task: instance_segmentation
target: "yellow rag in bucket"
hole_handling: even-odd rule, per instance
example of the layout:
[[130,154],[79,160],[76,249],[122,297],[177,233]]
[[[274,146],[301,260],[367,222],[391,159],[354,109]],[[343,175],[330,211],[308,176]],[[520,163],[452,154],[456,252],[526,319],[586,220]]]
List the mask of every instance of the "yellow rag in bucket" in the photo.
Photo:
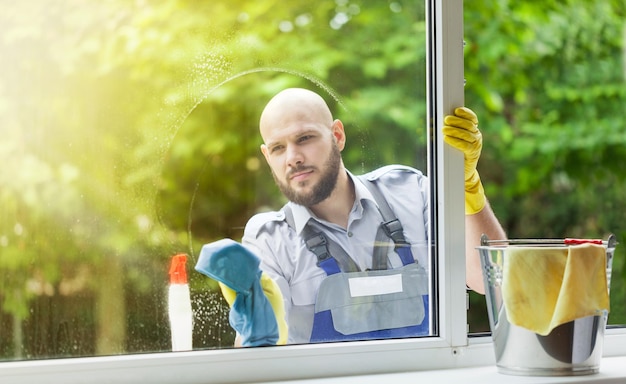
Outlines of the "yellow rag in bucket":
[[593,244],[584,244],[567,247],[510,247],[505,250],[502,284],[503,300],[509,322],[544,336],[548,334],[557,326],[583,317],[601,314],[602,310],[609,310],[609,298],[606,271],[606,254],[604,246]]

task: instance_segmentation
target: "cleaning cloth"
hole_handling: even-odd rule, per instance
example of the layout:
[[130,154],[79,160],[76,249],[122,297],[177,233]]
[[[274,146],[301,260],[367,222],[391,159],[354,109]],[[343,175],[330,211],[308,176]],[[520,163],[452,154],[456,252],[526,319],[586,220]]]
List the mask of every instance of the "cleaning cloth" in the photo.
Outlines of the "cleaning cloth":
[[230,239],[223,239],[203,246],[195,270],[216,280],[236,293],[234,300],[228,295],[230,305],[229,322],[241,337],[243,346],[259,346],[276,345],[279,339],[279,328],[273,308],[263,291],[261,284],[262,271],[259,269],[260,259],[240,244]]
[[602,314],[603,310],[609,311],[609,299],[606,269],[606,254],[604,246],[593,244],[584,244],[565,247],[510,247],[505,250],[502,284],[502,295],[509,322],[544,336],[550,333],[555,327],[582,317]]

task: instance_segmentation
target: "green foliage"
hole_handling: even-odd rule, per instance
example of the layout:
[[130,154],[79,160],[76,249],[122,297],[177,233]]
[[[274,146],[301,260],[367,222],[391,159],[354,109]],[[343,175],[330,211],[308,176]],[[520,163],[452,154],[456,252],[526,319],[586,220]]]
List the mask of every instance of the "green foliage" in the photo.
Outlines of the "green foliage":
[[[623,110],[626,103],[624,60],[624,38],[626,6],[623,1],[596,1],[571,0],[538,2],[488,1],[465,2],[466,72],[466,103],[476,110],[481,120],[485,146],[479,167],[491,203],[512,238],[605,237],[614,232],[623,245],[618,245],[613,280],[612,296],[618,296],[626,276],[626,270],[620,259],[625,258],[623,212],[626,202],[626,131],[624,127]],[[623,305],[614,305],[611,321],[624,322],[626,310]]]
[[[121,341],[127,351],[162,349],[169,345],[165,297],[169,256],[180,251],[190,254],[188,268],[196,312],[197,347],[221,347],[232,345],[232,332],[226,324],[216,284],[192,270],[201,244],[225,237],[239,239],[247,219],[258,210],[277,209],[283,202],[259,150],[258,117],[267,100],[284,87],[301,86],[319,90],[346,125],[349,143],[344,153],[347,164],[357,173],[388,162],[408,163],[425,168],[425,42],[423,10],[411,3],[310,1],[170,1],[166,2],[88,1],[45,2],[27,0],[2,4],[0,19],[3,82],[0,88],[0,123],[4,139],[0,146],[0,156],[5,170],[0,176],[0,260],[2,311],[28,327],[37,327],[41,298],[47,295],[55,302],[72,303],[81,295],[92,298],[108,297],[106,282],[117,282],[122,275],[127,295],[93,304],[112,306],[97,313],[128,314],[127,319],[89,317],[90,331],[112,348]],[[56,353],[27,338],[22,343],[0,351],[3,356]],[[76,353],[114,353],[118,350],[95,350],[93,346]],[[111,321],[127,331],[101,326]],[[16,324],[3,315],[0,324]],[[46,324],[48,334],[53,334],[55,324]],[[128,340],[115,340],[126,333]]]

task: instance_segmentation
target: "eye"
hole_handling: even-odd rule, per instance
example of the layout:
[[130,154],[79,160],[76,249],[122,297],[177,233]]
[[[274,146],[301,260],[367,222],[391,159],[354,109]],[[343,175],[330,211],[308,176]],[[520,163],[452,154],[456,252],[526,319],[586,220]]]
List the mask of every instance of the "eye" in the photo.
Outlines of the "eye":
[[283,150],[284,146],[282,145],[275,145],[271,147],[270,148],[270,153],[275,153],[279,151]]
[[314,137],[311,135],[305,135],[300,137],[299,137],[297,141],[299,142],[297,143],[301,143],[306,141]]

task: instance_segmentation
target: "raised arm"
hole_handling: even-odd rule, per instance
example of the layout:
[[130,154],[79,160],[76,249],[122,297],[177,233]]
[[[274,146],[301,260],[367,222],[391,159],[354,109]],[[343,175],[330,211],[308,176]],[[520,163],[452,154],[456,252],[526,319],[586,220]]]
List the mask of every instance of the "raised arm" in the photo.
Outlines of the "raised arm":
[[488,202],[476,167],[482,150],[482,135],[478,127],[478,118],[473,111],[465,107],[455,108],[455,115],[445,116],[443,131],[445,142],[458,149],[464,153],[466,236],[466,283],[468,287],[479,293],[485,294],[479,255],[476,247],[480,245],[481,234],[485,234],[492,239],[505,239],[505,233]]

